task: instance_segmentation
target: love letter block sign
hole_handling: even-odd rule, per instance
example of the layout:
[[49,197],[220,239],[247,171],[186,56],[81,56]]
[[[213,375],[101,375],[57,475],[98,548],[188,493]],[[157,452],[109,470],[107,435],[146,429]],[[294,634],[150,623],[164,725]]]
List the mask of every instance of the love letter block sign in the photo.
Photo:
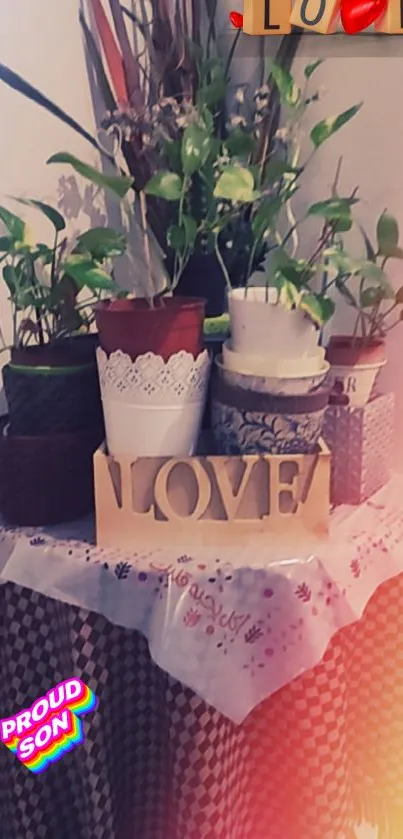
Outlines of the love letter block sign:
[[304,535],[323,539],[328,533],[330,469],[330,453],[322,442],[319,452],[311,455],[273,455],[225,457],[209,456],[186,458],[131,458],[126,456],[111,458],[102,447],[94,456],[97,544],[104,547],[129,549],[143,545],[155,547],[209,545],[244,545],[259,539],[269,544],[274,540],[288,544],[295,538],[300,539]]
[[286,35],[292,31],[292,25],[322,34],[328,34],[336,29],[340,4],[340,0],[296,0],[292,4],[291,0],[244,0],[243,30],[246,34],[255,35]]
[[373,24],[378,32],[389,34],[403,34],[403,0],[359,0],[355,3],[349,0],[244,0],[243,31],[250,35],[286,35],[292,31],[292,26],[308,31],[326,35],[335,32],[338,27],[340,17],[345,31],[354,34],[365,30]]

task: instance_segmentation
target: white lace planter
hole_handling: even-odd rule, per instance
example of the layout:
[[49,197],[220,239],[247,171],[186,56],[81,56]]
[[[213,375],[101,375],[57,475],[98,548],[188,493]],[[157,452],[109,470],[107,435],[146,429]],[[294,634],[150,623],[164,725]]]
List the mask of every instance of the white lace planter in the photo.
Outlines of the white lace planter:
[[101,349],[97,349],[97,358],[108,448],[110,454],[115,457],[122,455],[150,457],[159,456],[192,456],[197,443],[203,414],[210,368],[210,359],[207,351],[203,351],[196,359],[184,351],[171,356],[167,362],[157,355],[150,353],[139,357],[133,362],[129,356],[119,350],[109,356]]

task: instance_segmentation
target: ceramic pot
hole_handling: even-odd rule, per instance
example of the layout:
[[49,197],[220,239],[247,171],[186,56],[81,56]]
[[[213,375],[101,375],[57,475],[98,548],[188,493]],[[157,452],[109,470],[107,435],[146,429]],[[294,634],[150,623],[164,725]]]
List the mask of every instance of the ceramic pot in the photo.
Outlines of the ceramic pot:
[[6,521],[12,526],[49,526],[78,519],[90,513],[94,507],[93,480],[93,456],[102,441],[102,432],[91,429],[75,433],[39,436],[21,436],[10,433],[6,427],[0,437],[0,510]]
[[113,456],[125,455],[149,457],[166,456],[188,457],[193,455],[197,445],[201,426],[206,397],[210,367],[209,353],[205,350],[195,359],[190,353],[182,352],[172,356],[165,363],[160,356],[149,353],[132,361],[130,356],[118,351],[109,356],[99,348],[97,354],[108,451]]
[[[317,388],[325,380],[331,366],[325,360],[325,350],[318,346],[314,355],[299,359],[288,359],[248,356],[236,353],[231,348],[231,341],[226,341],[223,345],[223,365],[227,371],[233,373],[235,383],[237,374],[239,374],[239,382],[248,381],[254,390],[262,389],[267,392],[283,394],[302,394]],[[245,376],[250,378],[244,379]]]
[[125,353],[134,361],[140,356],[150,352],[161,357],[165,361],[178,352],[183,351],[191,354],[195,360],[203,348],[203,325],[205,313],[205,300],[200,298],[182,298],[178,297],[158,298],[152,308],[146,299],[126,299],[100,302],[95,307],[95,313],[100,345],[108,355],[118,351]]
[[78,342],[74,340],[56,345],[12,350],[11,363],[3,368],[3,380],[12,432],[21,435],[44,435],[50,433],[62,434],[93,428],[102,429],[103,425],[102,409],[95,353],[95,342]]
[[387,364],[385,344],[381,340],[373,342],[368,346],[363,345],[348,336],[333,336],[326,351],[326,357],[331,366],[330,377],[332,389],[331,401],[335,404],[349,405],[353,408],[361,408],[377,395],[376,386],[380,371]]
[[275,288],[249,287],[245,295],[245,289],[233,289],[228,295],[228,302],[231,326],[232,348],[234,352],[248,356],[269,356],[293,359],[314,354],[319,342],[319,332],[301,310],[289,311],[279,304],[275,305],[278,294]]
[[265,390],[254,390],[249,377],[241,377],[245,380],[240,386],[238,373],[236,383],[217,364],[213,384],[212,425],[218,454],[232,455],[241,454],[308,454],[316,450],[321,434],[325,411],[329,400],[330,387],[327,383],[322,384],[314,391],[300,395],[281,395],[269,393]]

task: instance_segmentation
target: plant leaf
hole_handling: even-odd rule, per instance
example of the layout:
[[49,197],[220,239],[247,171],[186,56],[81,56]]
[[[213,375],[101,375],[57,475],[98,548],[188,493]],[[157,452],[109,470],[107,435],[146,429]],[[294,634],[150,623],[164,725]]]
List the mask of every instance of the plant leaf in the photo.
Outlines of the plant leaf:
[[[99,151],[102,151],[96,139],[89,134],[84,128],[51,100],[46,97],[36,88],[26,81],[19,75],[3,64],[0,64],[0,81],[3,81],[6,85],[20,93],[28,99],[42,107],[68,126],[85,139],[95,148]],[[106,156],[111,159],[107,154]]]
[[81,161],[69,153],[62,152],[52,156],[46,163],[51,164],[57,163],[71,165],[75,171],[87,180],[99,187],[111,191],[121,199],[125,197],[134,184],[134,179],[130,177],[122,175],[105,175],[97,169]]
[[204,129],[195,124],[191,124],[186,129],[183,135],[181,150],[181,158],[183,170],[186,175],[190,176],[203,167],[209,157],[213,144],[210,134]]
[[319,147],[335,133],[352,119],[359,111],[362,106],[362,102],[360,104],[353,106],[342,113],[335,117],[330,117],[320,122],[311,130],[310,135],[311,140],[315,148]]
[[183,184],[181,177],[177,174],[165,170],[161,170],[149,180],[144,189],[146,194],[161,198],[167,201],[180,201]]
[[357,201],[357,199],[345,198],[331,198],[324,201],[318,202],[308,207],[307,216],[320,216],[330,222],[337,222],[337,228],[339,232],[348,230],[352,227],[351,212],[351,208]]
[[99,36],[103,49],[114,89],[115,96],[119,105],[124,108],[128,108],[129,104],[129,98],[123,61],[121,54],[119,50],[112,30],[110,24],[100,0],[89,0],[94,17]]
[[183,215],[182,222],[185,233],[185,242],[187,248],[192,248],[196,240],[198,231],[198,227],[196,221],[191,216],[187,215]]
[[1,236],[0,239],[0,252],[3,253],[7,253],[13,250],[13,246],[14,242],[13,238],[10,236]]
[[214,197],[237,202],[249,203],[253,202],[258,195],[254,190],[254,177],[252,173],[249,169],[234,164],[227,167],[217,181],[214,191]]
[[296,307],[299,305],[301,297],[301,293],[296,287],[292,281],[285,279],[281,284],[279,292],[279,301],[286,309],[290,310],[294,307]]
[[234,129],[225,140],[225,146],[230,156],[239,157],[250,154],[254,147],[254,141],[252,136],[248,132],[241,129]]
[[101,262],[105,259],[123,255],[127,246],[127,241],[125,235],[111,228],[104,227],[90,229],[79,236],[77,240],[78,247],[75,249],[85,253],[89,253],[96,261]]
[[301,92],[294,80],[290,72],[278,63],[272,62],[269,67],[270,75],[273,79],[276,86],[282,103],[288,106],[294,107],[299,104],[301,96]]
[[282,202],[280,198],[276,197],[267,199],[261,202],[252,221],[252,229],[255,236],[259,237],[263,235],[265,231],[271,227],[282,206]]
[[306,66],[304,70],[304,74],[307,79],[309,79],[318,67],[323,63],[323,59],[319,59],[315,61]]
[[360,295],[360,306],[362,309],[371,308],[376,305],[380,304],[385,298],[384,294],[383,289],[378,286],[374,287],[370,287],[363,290]]
[[145,105],[141,89],[140,80],[140,71],[137,59],[131,48],[122,11],[119,0],[109,0],[109,5],[112,15],[117,37],[120,45],[123,63],[123,67],[130,104],[136,108],[140,108]]
[[363,227],[360,224],[360,229],[363,237],[366,249],[367,260],[374,263],[376,260],[376,255],[375,250],[372,245],[370,240]]
[[397,221],[394,217],[386,213],[383,213],[378,221],[376,234],[377,236],[378,247],[380,255],[387,257],[393,257],[398,246],[399,236],[399,229]]
[[13,296],[16,294],[18,287],[18,282],[17,273],[13,265],[5,265],[2,272],[4,280],[11,295]]
[[42,212],[52,224],[57,232],[62,232],[66,227],[66,222],[62,215],[55,209],[49,205],[33,199],[29,199],[15,198],[14,200],[23,205],[34,207]]
[[23,220],[8,210],[4,207],[0,206],[0,219],[3,223],[12,237],[14,241],[23,243],[26,231],[26,226]]
[[96,264],[89,254],[71,254],[63,263],[61,267],[67,276],[74,280],[79,289],[86,287],[93,291],[98,290],[115,290],[115,284],[109,274]]
[[83,30],[87,51],[96,75],[98,87],[101,92],[105,108],[108,112],[113,113],[116,109],[116,101],[106,73],[100,53],[93,34],[87,24],[84,15],[80,9],[79,18]]
[[331,298],[311,293],[307,293],[302,296],[300,303],[300,307],[310,318],[317,326],[321,327],[330,320],[335,310],[335,305]]
[[176,252],[182,252],[185,247],[185,232],[183,228],[177,225],[172,225],[168,228],[167,235],[167,242],[170,248],[171,248]]
[[297,175],[299,170],[291,166],[287,161],[275,160],[270,160],[265,168],[264,179],[265,184],[268,183],[274,183],[282,179],[286,174]]
[[203,86],[199,89],[197,99],[199,107],[205,105],[208,107],[213,107],[224,101],[227,90],[227,80],[218,78],[212,81],[210,84]]

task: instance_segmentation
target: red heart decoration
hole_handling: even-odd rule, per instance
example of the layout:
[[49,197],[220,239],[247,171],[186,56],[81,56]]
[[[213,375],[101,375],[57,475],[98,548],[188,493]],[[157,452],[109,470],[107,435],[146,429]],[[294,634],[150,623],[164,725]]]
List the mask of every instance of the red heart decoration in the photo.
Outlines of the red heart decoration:
[[340,15],[343,28],[345,33],[353,35],[365,30],[383,16],[387,8],[388,0],[341,0]]
[[243,27],[243,14],[240,13],[235,11],[231,11],[229,14],[229,19],[233,26],[237,29],[242,29]]

